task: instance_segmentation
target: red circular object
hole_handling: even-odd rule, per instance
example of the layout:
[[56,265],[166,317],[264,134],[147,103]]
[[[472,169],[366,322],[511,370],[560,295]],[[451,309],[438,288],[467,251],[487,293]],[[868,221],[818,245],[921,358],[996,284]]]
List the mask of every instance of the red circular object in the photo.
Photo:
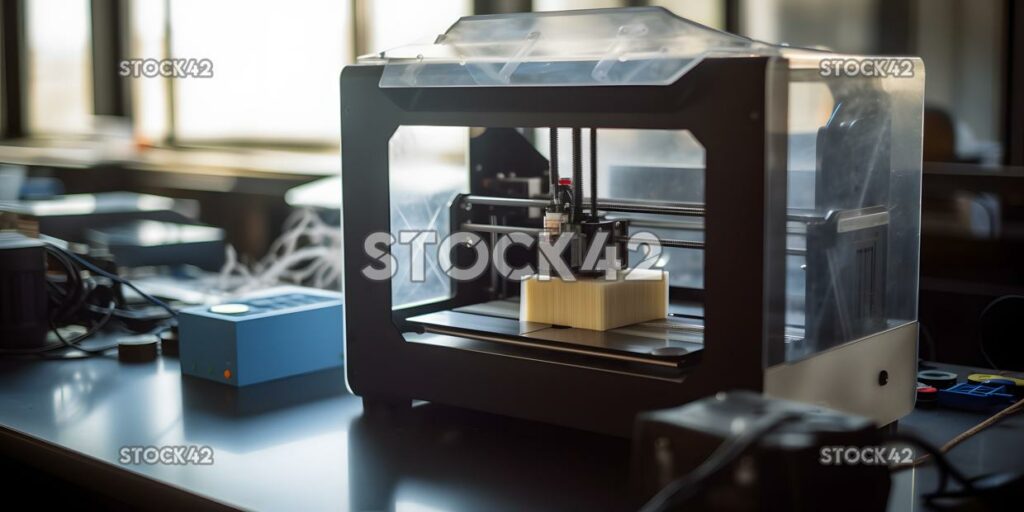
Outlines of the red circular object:
[[561,185],[570,185],[573,183],[572,182],[571,178],[560,178],[558,183]]
[[925,386],[927,387],[918,388],[917,391],[919,393],[937,393],[937,388],[930,386]]

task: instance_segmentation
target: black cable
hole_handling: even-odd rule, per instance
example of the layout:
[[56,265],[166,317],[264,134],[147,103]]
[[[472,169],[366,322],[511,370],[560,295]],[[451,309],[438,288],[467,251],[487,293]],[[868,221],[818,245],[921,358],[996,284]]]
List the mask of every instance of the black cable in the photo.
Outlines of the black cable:
[[[679,509],[705,489],[709,481],[729,468],[747,450],[786,422],[801,417],[792,413],[783,413],[773,416],[768,416],[738,436],[718,447],[712,455],[693,471],[671,482],[654,496],[641,508],[641,512],[659,512]],[[886,437],[886,442],[903,442],[915,446],[928,454],[935,463],[939,471],[939,482],[936,490],[924,495],[927,502],[952,496],[947,490],[950,477],[958,482],[964,489],[955,496],[969,496],[977,493],[972,480],[964,475],[952,465],[939,448],[916,436],[904,433],[896,433]],[[901,467],[893,471],[905,468]]]
[[64,347],[64,343],[56,342],[44,346],[20,349],[16,348],[10,348],[0,349],[0,355],[8,355],[12,356],[23,355],[40,355],[40,354]]
[[53,321],[49,322],[51,329],[59,341],[44,346],[24,349],[0,349],[0,355],[19,356],[40,356],[58,359],[66,359],[65,355],[50,357],[48,353],[58,349],[69,348],[81,351],[88,354],[97,355],[116,347],[117,344],[101,348],[87,348],[77,345],[92,336],[101,329],[107,325],[115,309],[115,304],[112,300],[104,311],[104,316],[90,327],[83,333],[70,340],[65,339]]
[[[62,322],[70,318],[81,306],[84,302],[86,293],[82,279],[76,265],[64,254],[46,245],[46,255],[55,261],[64,273],[63,281],[58,284],[55,277],[45,276],[46,286],[49,291],[47,299],[49,306],[49,322],[52,329],[55,322]],[[65,347],[65,343],[59,342],[31,348],[10,348],[0,349],[0,355],[10,356],[27,355],[39,355]]]
[[[137,309],[129,309],[116,307],[112,315],[119,320],[126,321],[139,320],[137,313],[141,310]],[[105,313],[107,308],[92,304],[85,305],[85,309],[94,313]],[[167,320],[173,318],[169,316],[163,316],[159,317],[147,317],[140,320],[142,321],[158,321]]]
[[98,274],[126,286],[130,288],[146,300],[160,307],[169,313],[173,317],[177,317],[177,312],[167,304],[160,300],[143,291],[137,287],[128,280],[102,269],[83,258],[69,251],[67,251],[54,244],[48,242],[48,245],[63,253],[71,258],[80,265],[94,273]]
[[72,316],[80,309],[86,298],[88,292],[82,279],[78,268],[72,260],[64,253],[48,245],[46,248],[48,256],[55,260],[64,272],[64,281],[61,287],[51,279],[47,279],[47,286],[51,292],[49,298],[52,307],[50,315],[51,320],[57,322],[63,322]]
[[590,128],[590,189],[591,195],[590,199],[591,205],[591,215],[595,222],[598,218],[598,195],[597,176],[598,172],[597,163],[597,128]]
[[572,130],[572,161],[574,200],[572,214],[572,223],[578,223],[581,219],[583,210],[582,209],[583,192],[582,179],[582,153],[581,128],[575,127]]
[[[50,311],[49,319],[50,327],[59,342],[37,347],[21,349],[0,349],[0,356],[41,356],[50,358],[67,359],[69,354],[63,354],[53,357],[48,354],[59,349],[73,349],[89,355],[100,355],[117,346],[115,345],[99,348],[88,348],[78,345],[107,325],[116,312],[120,315],[131,310],[118,308],[118,298],[110,298],[105,309],[87,302],[96,288],[94,279],[82,279],[82,268],[128,287],[153,304],[165,310],[172,318],[177,316],[177,312],[164,302],[141,290],[129,281],[103,269],[52,242],[46,242],[46,252],[64,273],[63,280],[58,277],[47,276],[46,281]],[[103,315],[83,333],[70,340],[64,338],[57,326],[75,322],[83,310]]]
[[766,416],[736,437],[723,443],[697,468],[668,484],[641,508],[641,512],[658,512],[679,510],[684,503],[692,498],[705,488],[708,482],[727,468],[753,445],[788,421],[799,418],[798,413],[784,412]]
[[896,433],[887,436],[887,441],[901,441],[915,446],[926,452],[935,463],[939,471],[939,482],[937,490],[926,495],[926,499],[931,499],[940,497],[945,493],[950,475],[963,486],[966,493],[971,494],[975,492],[972,482],[955,468],[951,464],[941,450],[928,442],[914,435],[903,433]]
[[101,354],[117,346],[115,345],[95,349],[82,347],[77,344],[89,338],[105,326],[109,321],[112,315],[116,305],[114,301],[111,301],[106,309],[105,315],[84,333],[70,341],[66,340],[54,324],[51,323],[51,328],[58,339],[64,346],[91,354]]

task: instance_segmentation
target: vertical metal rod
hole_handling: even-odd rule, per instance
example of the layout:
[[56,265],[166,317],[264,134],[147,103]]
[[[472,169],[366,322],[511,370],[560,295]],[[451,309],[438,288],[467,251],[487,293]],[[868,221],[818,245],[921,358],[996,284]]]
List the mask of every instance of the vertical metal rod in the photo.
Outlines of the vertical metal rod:
[[582,155],[581,128],[575,126],[572,130],[572,153],[573,157],[572,161],[573,183],[574,200],[573,211],[573,222],[580,222],[583,211],[582,207],[583,199],[582,170]]
[[597,128],[590,128],[590,192],[591,216],[595,221],[598,217],[598,193],[597,176],[598,172],[597,161]]
[[549,150],[550,155],[549,159],[550,163],[550,191],[553,197],[555,197],[559,180],[558,159],[558,131],[557,127],[549,127],[550,152]]
[[[491,269],[490,276],[490,289],[492,296],[497,296],[498,292],[498,273],[496,265],[490,265]],[[490,235],[490,250],[493,252],[498,239],[498,233],[493,231]],[[497,226],[498,224],[497,216],[492,213],[489,217],[489,221],[492,226]]]

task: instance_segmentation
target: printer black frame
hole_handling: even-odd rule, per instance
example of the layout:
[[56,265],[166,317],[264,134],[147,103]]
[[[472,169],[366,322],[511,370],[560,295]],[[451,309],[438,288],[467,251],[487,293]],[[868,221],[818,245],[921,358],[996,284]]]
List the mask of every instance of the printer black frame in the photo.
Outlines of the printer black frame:
[[[734,389],[763,390],[765,366],[783,359],[786,203],[786,122],[788,67],[785,59],[756,56],[705,59],[672,84],[664,86],[572,86],[380,88],[383,65],[346,66],[341,75],[342,162],[346,361],[347,386],[368,404],[407,404],[417,399],[619,435],[629,435],[637,412],[679,405],[716,392]],[[578,127],[689,130],[706,150],[704,301],[704,344],[701,360],[678,379],[646,377],[550,360],[536,354],[518,356],[407,342],[393,321],[390,281],[370,281],[360,271],[376,262],[361,250],[368,234],[390,231],[389,140],[400,125],[508,127]]]

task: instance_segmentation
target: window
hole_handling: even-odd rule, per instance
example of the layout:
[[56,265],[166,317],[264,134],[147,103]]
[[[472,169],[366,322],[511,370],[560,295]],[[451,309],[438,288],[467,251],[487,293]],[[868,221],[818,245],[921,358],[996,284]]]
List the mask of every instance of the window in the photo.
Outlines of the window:
[[366,40],[366,53],[377,52],[419,41],[432,42],[438,35],[443,33],[460,17],[472,14],[472,0],[427,1],[419,0],[374,0],[363,2],[367,10],[366,27],[368,34]]
[[926,133],[943,125],[936,119],[945,118],[951,123],[953,146],[949,153],[926,151],[925,160],[951,160],[997,164],[1003,161],[1003,127],[1005,107],[1002,96],[1005,83],[1005,14],[1003,2],[991,0],[943,0],[917,5],[914,53],[920,55],[926,64],[927,81],[926,96]]
[[[725,23],[725,0],[649,0],[641,5],[661,6],[680,16],[717,29],[724,29]],[[533,0],[533,11],[551,11],[582,9],[627,7],[638,3],[625,0]]]
[[[355,62],[355,56],[433,39],[458,18],[472,13],[475,6],[489,12],[527,4],[537,11],[655,5],[714,28],[724,29],[729,16],[740,34],[773,43],[827,47],[843,53],[871,54],[889,52],[921,55],[928,64],[929,84],[927,99],[933,126],[945,127],[953,143],[939,160],[997,163],[1002,160],[1004,138],[1006,35],[1005,1],[993,0],[940,0],[904,3],[906,12],[878,0],[829,1],[811,0],[541,0],[507,3],[497,0],[306,0],[297,4],[273,0],[128,0],[127,4],[129,57],[138,59],[205,58],[213,62],[213,78],[135,78],[128,84],[135,140],[145,145],[304,147],[335,151],[340,140],[338,78],[342,66]],[[94,131],[92,3],[88,0],[24,0],[25,29],[24,68],[24,129],[31,135],[85,135]]]
[[583,9],[625,7],[627,3],[626,0],[533,0],[533,11],[553,11]]
[[418,39],[432,40],[460,16],[471,14],[472,1],[423,2],[418,0],[310,0],[297,4],[272,0],[223,0],[216,2],[197,0],[168,0],[167,6],[144,0],[135,0],[131,6],[131,45],[133,58],[209,58],[213,64],[213,78],[139,78],[132,82],[137,137],[155,145],[170,140],[179,145],[270,144],[290,146],[337,147],[340,137],[338,79],[343,66],[354,62],[356,55],[402,45]]
[[26,62],[27,80],[26,118],[28,132],[35,134],[80,134],[92,131],[92,71],[89,0],[29,0],[25,5],[27,56]]
[[878,30],[878,11],[885,6],[878,0],[849,0],[841,2],[823,2],[815,0],[741,0],[740,7],[741,18],[739,32],[743,35],[771,43],[784,43],[796,46],[823,47],[842,53],[868,54],[877,53]]
[[722,0],[650,0],[649,5],[665,7],[667,9],[680,16],[719,30],[724,30],[726,17],[725,10],[725,2]]
[[[1005,85],[1006,3],[998,0],[930,0],[926,2],[898,2],[894,5],[878,0],[857,0],[829,2],[818,0],[740,0],[739,6],[740,21],[738,31],[745,36],[773,43],[825,47],[841,53],[860,54],[907,54],[920,56],[925,62],[927,76],[925,134],[925,160],[996,164],[1003,162],[1004,91]],[[901,14],[901,4],[907,11]]]
[[213,63],[213,77],[176,79],[173,83],[174,130],[178,142],[209,140],[247,140],[337,143],[340,137],[338,75],[343,65],[352,62],[349,2],[337,0],[310,0],[297,4],[275,0],[171,0],[170,5],[170,56],[177,58],[209,58]]

